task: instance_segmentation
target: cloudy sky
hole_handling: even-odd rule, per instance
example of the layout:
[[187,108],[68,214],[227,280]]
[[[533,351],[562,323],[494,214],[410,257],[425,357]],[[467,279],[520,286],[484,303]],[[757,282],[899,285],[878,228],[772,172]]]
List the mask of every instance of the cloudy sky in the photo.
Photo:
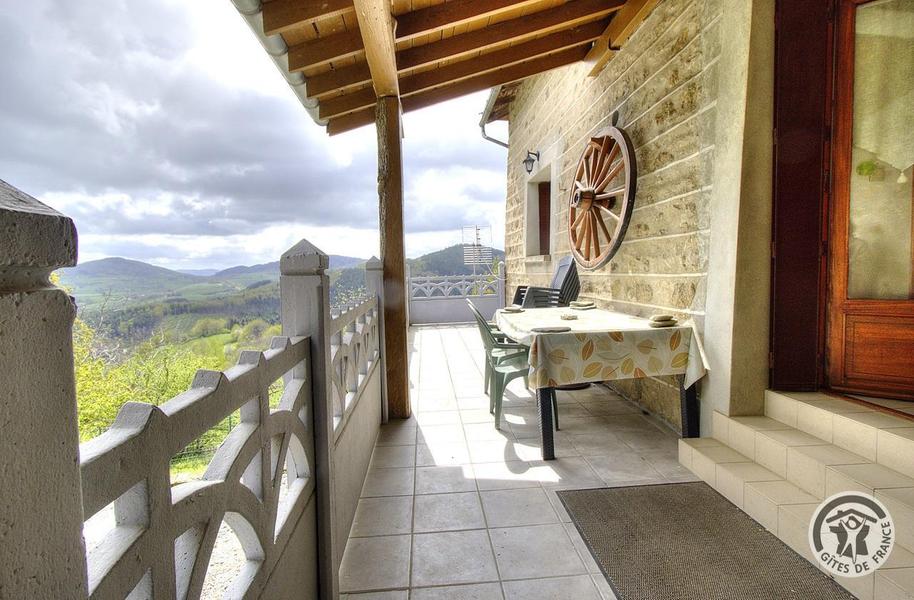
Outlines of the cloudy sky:
[[[32,0],[0,3],[0,178],[74,218],[80,235],[80,261],[120,255],[173,268],[217,268],[276,260],[282,251],[304,236],[329,253],[366,257],[378,253],[375,134],[372,126],[331,138],[311,120],[229,0]],[[483,92],[404,117],[407,255],[416,256],[460,241],[460,227],[471,224],[491,225],[494,246],[504,245],[505,150],[480,138],[477,123],[487,95]]]

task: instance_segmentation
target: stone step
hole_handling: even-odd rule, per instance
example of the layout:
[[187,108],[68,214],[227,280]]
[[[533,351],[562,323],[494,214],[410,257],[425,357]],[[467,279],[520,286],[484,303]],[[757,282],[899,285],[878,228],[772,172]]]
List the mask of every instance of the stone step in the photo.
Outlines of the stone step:
[[[777,426],[764,417],[728,417],[714,415],[714,438],[683,439],[679,441],[679,461],[802,556],[817,566],[808,543],[808,528],[812,514],[824,497],[843,490],[868,491],[884,502],[894,518],[899,537],[889,563],[874,575],[860,578],[835,578],[839,583],[859,598],[867,600],[886,600],[898,598],[914,598],[912,574],[914,555],[909,549],[914,547],[914,488],[914,480],[820,440],[818,445],[784,446],[784,477],[753,459],[759,432],[798,431],[794,428],[768,429]],[[769,441],[761,440],[759,446],[765,456],[772,454]],[[780,441],[794,437],[799,440],[807,438],[783,433],[776,436]],[[846,460],[863,461],[846,464],[829,464]],[[730,439],[737,444],[742,452],[729,444]],[[816,482],[809,483],[804,476]]]
[[914,421],[898,417],[855,403],[821,393],[776,392],[767,390],[765,402],[765,414],[768,418],[834,445],[871,461],[885,466],[914,479]]

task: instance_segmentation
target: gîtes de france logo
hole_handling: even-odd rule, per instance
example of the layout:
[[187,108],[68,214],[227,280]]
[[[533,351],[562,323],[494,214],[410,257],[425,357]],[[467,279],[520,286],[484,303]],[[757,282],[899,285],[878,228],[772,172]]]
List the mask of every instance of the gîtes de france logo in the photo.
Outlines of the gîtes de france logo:
[[813,514],[808,533],[810,546],[818,561],[827,571],[837,576],[848,577],[861,577],[871,574],[887,561],[894,545],[895,537],[894,523],[885,506],[872,496],[853,492],[842,492],[827,498]]

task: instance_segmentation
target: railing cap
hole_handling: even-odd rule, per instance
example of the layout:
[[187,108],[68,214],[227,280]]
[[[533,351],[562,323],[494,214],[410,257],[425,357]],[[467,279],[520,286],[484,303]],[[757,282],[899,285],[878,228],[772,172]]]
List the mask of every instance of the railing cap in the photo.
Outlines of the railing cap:
[[50,273],[57,268],[75,266],[77,259],[77,234],[74,221],[0,179],[0,288],[23,288],[46,285]]
[[365,262],[365,270],[382,270],[383,266],[381,260],[375,256],[373,256]]
[[309,275],[322,274],[329,266],[329,256],[308,241],[303,239],[283,254],[280,261],[280,271],[282,275]]

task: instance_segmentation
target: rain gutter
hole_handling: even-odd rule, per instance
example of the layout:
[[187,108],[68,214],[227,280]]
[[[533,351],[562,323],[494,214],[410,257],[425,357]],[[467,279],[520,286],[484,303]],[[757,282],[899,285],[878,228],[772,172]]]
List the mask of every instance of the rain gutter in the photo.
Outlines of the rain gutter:
[[486,131],[486,126],[492,111],[497,100],[502,87],[499,85],[491,89],[490,94],[485,107],[479,124],[482,138],[505,148],[509,148],[509,144],[505,142],[489,136]]
[[268,36],[264,34],[262,8],[262,0],[231,0],[235,7],[245,20],[275,64],[314,122],[322,126],[327,125],[327,120],[319,117],[319,101],[308,97],[305,77],[300,73],[289,73],[288,47],[281,35],[274,35]]

